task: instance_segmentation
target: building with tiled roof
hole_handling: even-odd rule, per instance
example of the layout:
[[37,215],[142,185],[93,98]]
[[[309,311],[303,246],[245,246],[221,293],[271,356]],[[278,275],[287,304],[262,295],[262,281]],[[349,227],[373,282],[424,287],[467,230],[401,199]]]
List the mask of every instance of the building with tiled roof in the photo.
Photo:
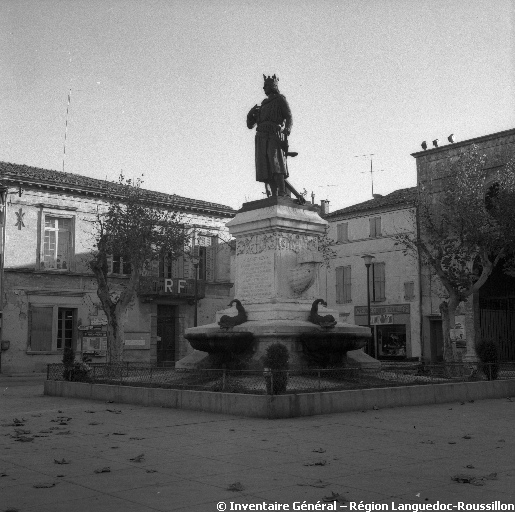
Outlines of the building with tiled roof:
[[[11,186],[27,187],[34,186],[43,189],[74,192],[95,197],[102,197],[107,186],[116,189],[119,185],[77,174],[4,162],[0,162],[0,179]],[[171,207],[183,211],[206,212],[226,217],[233,217],[236,212],[230,207],[215,203],[182,197],[175,194],[171,195],[142,188],[143,196],[153,204]]]
[[358,212],[377,210],[395,209],[399,206],[405,206],[411,204],[413,204],[416,197],[416,187],[411,187],[409,188],[399,189],[387,195],[375,194],[373,199],[343,208],[330,213],[325,216],[326,220],[334,219],[348,215],[353,215]]
[[[0,162],[0,190],[2,199],[0,211],[1,240],[0,251],[1,272],[0,307],[1,332],[0,372],[7,373],[43,371],[48,363],[61,362],[64,347],[71,347],[78,352],[87,353],[98,363],[106,360],[105,316],[96,293],[96,281],[88,265],[94,248],[93,225],[96,212],[104,207],[107,187],[112,191],[117,185],[81,175],[9,163]],[[195,315],[194,286],[196,268],[185,256],[176,260],[155,262],[151,275],[145,277],[137,298],[126,315],[124,359],[169,366],[192,350],[183,335],[186,328],[193,326]],[[217,310],[224,309],[232,296],[230,266],[231,250],[226,222],[236,214],[232,208],[220,204],[143,189],[142,196],[151,204],[163,209],[178,212],[186,226],[195,233],[195,253],[198,257],[197,306],[198,325],[212,322]],[[120,287],[128,278],[128,263],[122,255],[113,254],[108,263],[112,278]]]
[[[417,360],[421,358],[420,330],[419,269],[418,258],[404,254],[402,248],[395,244],[394,235],[402,233],[414,233],[416,229],[416,218],[415,207],[416,187],[398,190],[383,196],[376,194],[373,199],[337,210],[324,216],[329,223],[329,237],[335,242],[331,247],[335,256],[329,260],[329,266],[322,269],[321,286],[329,306],[339,311],[341,320],[360,325],[369,325],[369,313],[373,339],[366,350],[368,354],[380,360]],[[368,281],[364,255],[372,256],[368,272]],[[369,294],[366,292],[369,281]]]

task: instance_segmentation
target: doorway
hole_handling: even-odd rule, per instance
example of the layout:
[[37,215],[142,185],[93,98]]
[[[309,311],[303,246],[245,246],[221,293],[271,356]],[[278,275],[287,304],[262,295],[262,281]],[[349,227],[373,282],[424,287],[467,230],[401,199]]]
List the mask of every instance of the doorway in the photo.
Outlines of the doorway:
[[430,348],[431,352],[430,357],[431,363],[442,362],[443,360],[443,340],[442,321],[439,317],[438,319],[430,319]]
[[176,306],[157,304],[157,366],[163,367],[170,366],[174,366],[175,362],[175,352],[176,312]]

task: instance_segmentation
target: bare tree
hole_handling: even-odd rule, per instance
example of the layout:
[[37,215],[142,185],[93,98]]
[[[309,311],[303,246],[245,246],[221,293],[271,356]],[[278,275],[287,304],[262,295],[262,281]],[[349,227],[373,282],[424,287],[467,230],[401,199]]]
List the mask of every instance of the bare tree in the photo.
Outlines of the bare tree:
[[[121,174],[118,182],[106,186],[107,208],[97,213],[95,224],[96,231],[95,236],[96,251],[90,265],[98,283],[97,294],[107,317],[107,330],[109,362],[120,362],[123,357],[124,331],[124,316],[130,303],[138,292],[142,275],[149,269],[152,262],[163,256],[174,259],[183,253],[189,237],[178,212],[171,210],[165,210],[152,204],[141,188],[142,181],[127,179]],[[120,288],[111,275],[111,269],[108,263],[112,254],[121,257],[124,265],[124,273],[130,274],[127,283]]]
[[407,251],[417,252],[422,263],[428,266],[438,277],[445,290],[445,295],[440,305],[444,344],[444,361],[453,361],[453,355],[450,332],[455,326],[455,316],[457,307],[485,283],[495,267],[501,261],[508,266],[512,265],[515,242],[515,159],[511,159],[504,167],[491,170],[485,169],[486,157],[479,152],[477,146],[472,146],[449,165],[447,176],[440,182],[440,189],[436,183],[419,183],[416,202],[418,221],[417,234],[404,233],[395,235],[396,242]]

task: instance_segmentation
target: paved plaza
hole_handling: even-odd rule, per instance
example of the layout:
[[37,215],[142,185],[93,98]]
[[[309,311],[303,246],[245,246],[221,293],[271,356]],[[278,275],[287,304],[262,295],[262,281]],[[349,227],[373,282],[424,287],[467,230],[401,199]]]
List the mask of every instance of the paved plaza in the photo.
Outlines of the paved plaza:
[[0,511],[39,512],[141,512],[182,510],[186,511],[253,510],[250,505],[269,506],[265,510],[316,510],[307,505],[332,506],[337,510],[348,511],[371,504],[388,506],[382,510],[406,510],[407,505],[449,504],[466,509],[466,504],[515,503],[515,440],[512,433],[515,420],[515,398],[392,409],[375,409],[359,412],[280,420],[268,420],[179,410],[43,396],[43,377],[15,378],[0,375]]

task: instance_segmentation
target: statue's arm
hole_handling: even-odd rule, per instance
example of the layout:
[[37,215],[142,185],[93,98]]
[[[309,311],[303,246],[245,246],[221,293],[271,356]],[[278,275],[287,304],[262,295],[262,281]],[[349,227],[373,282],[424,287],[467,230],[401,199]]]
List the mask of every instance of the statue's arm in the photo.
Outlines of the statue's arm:
[[259,106],[255,105],[249,112],[247,115],[247,126],[250,130],[251,129],[257,124],[257,121],[259,113]]
[[290,135],[293,123],[291,110],[287,101],[285,97],[283,96],[282,95],[280,99],[281,103],[281,109],[283,116],[285,120],[285,124],[284,133],[289,136]]

